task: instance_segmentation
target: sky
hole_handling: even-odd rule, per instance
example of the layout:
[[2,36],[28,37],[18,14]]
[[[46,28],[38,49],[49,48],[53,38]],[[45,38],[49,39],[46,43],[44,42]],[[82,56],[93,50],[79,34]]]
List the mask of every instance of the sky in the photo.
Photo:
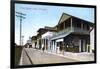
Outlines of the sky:
[[[24,17],[26,18],[22,20],[22,35],[24,36],[23,41],[25,45],[26,41],[30,38],[29,37],[33,36],[37,34],[37,30],[40,28],[44,28],[46,26],[55,27],[53,26],[57,25],[60,18],[62,14],[62,13],[66,13],[72,15],[76,17],[79,17],[80,18],[91,22],[94,23],[94,8],[90,8],[76,7],[72,7],[56,6],[41,5],[27,4],[17,4],[16,2],[15,7],[15,12],[19,12],[26,14]],[[16,42],[19,46],[19,34],[20,30],[19,32],[20,26],[20,18],[19,18],[15,16],[15,44]],[[19,15],[16,13],[15,13],[15,15]]]

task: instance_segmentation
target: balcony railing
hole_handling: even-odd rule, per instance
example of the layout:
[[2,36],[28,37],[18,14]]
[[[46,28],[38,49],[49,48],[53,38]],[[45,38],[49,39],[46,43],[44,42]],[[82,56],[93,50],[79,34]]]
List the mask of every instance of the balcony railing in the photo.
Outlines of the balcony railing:
[[55,37],[68,33],[71,31],[71,27],[69,27],[61,31],[57,32],[53,34],[53,37]]
[[66,34],[74,33],[85,34],[89,34],[89,32],[90,31],[86,30],[80,28],[74,27],[69,27],[61,31],[57,32],[53,34],[53,37],[55,37]]
[[72,27],[72,29],[71,29],[73,33],[85,34],[89,34],[89,30],[81,29],[83,28]]

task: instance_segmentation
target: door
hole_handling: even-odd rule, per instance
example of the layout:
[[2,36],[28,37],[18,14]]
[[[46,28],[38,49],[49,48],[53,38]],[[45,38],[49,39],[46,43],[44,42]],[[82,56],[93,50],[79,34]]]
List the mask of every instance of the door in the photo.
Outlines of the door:
[[80,39],[79,42],[79,52],[86,52],[86,41],[82,39]]
[[87,41],[83,40],[83,52],[86,52],[86,42]]

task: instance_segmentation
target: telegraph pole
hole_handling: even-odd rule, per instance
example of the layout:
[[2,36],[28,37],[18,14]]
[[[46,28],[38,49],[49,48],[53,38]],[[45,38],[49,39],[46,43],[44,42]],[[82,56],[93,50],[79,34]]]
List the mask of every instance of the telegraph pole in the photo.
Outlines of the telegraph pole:
[[27,15],[20,12],[16,12],[16,17],[20,18],[20,35],[19,40],[20,38],[19,43],[19,45],[22,46],[22,20],[26,18],[23,16]]
[[23,43],[24,39],[24,36],[22,34],[22,47],[24,43],[24,41]]

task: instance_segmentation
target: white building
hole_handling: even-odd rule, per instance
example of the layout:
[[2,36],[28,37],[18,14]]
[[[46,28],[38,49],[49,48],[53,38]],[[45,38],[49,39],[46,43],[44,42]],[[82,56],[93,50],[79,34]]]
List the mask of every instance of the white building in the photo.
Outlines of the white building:
[[42,42],[42,49],[44,46],[44,50],[51,51],[52,51],[51,40],[50,40],[53,35],[54,32],[48,31],[42,35],[42,40],[41,38]]
[[90,52],[93,52],[94,48],[95,44],[94,46],[95,42],[94,40],[95,36],[94,38],[95,35],[94,32],[94,28],[92,28],[90,32]]

